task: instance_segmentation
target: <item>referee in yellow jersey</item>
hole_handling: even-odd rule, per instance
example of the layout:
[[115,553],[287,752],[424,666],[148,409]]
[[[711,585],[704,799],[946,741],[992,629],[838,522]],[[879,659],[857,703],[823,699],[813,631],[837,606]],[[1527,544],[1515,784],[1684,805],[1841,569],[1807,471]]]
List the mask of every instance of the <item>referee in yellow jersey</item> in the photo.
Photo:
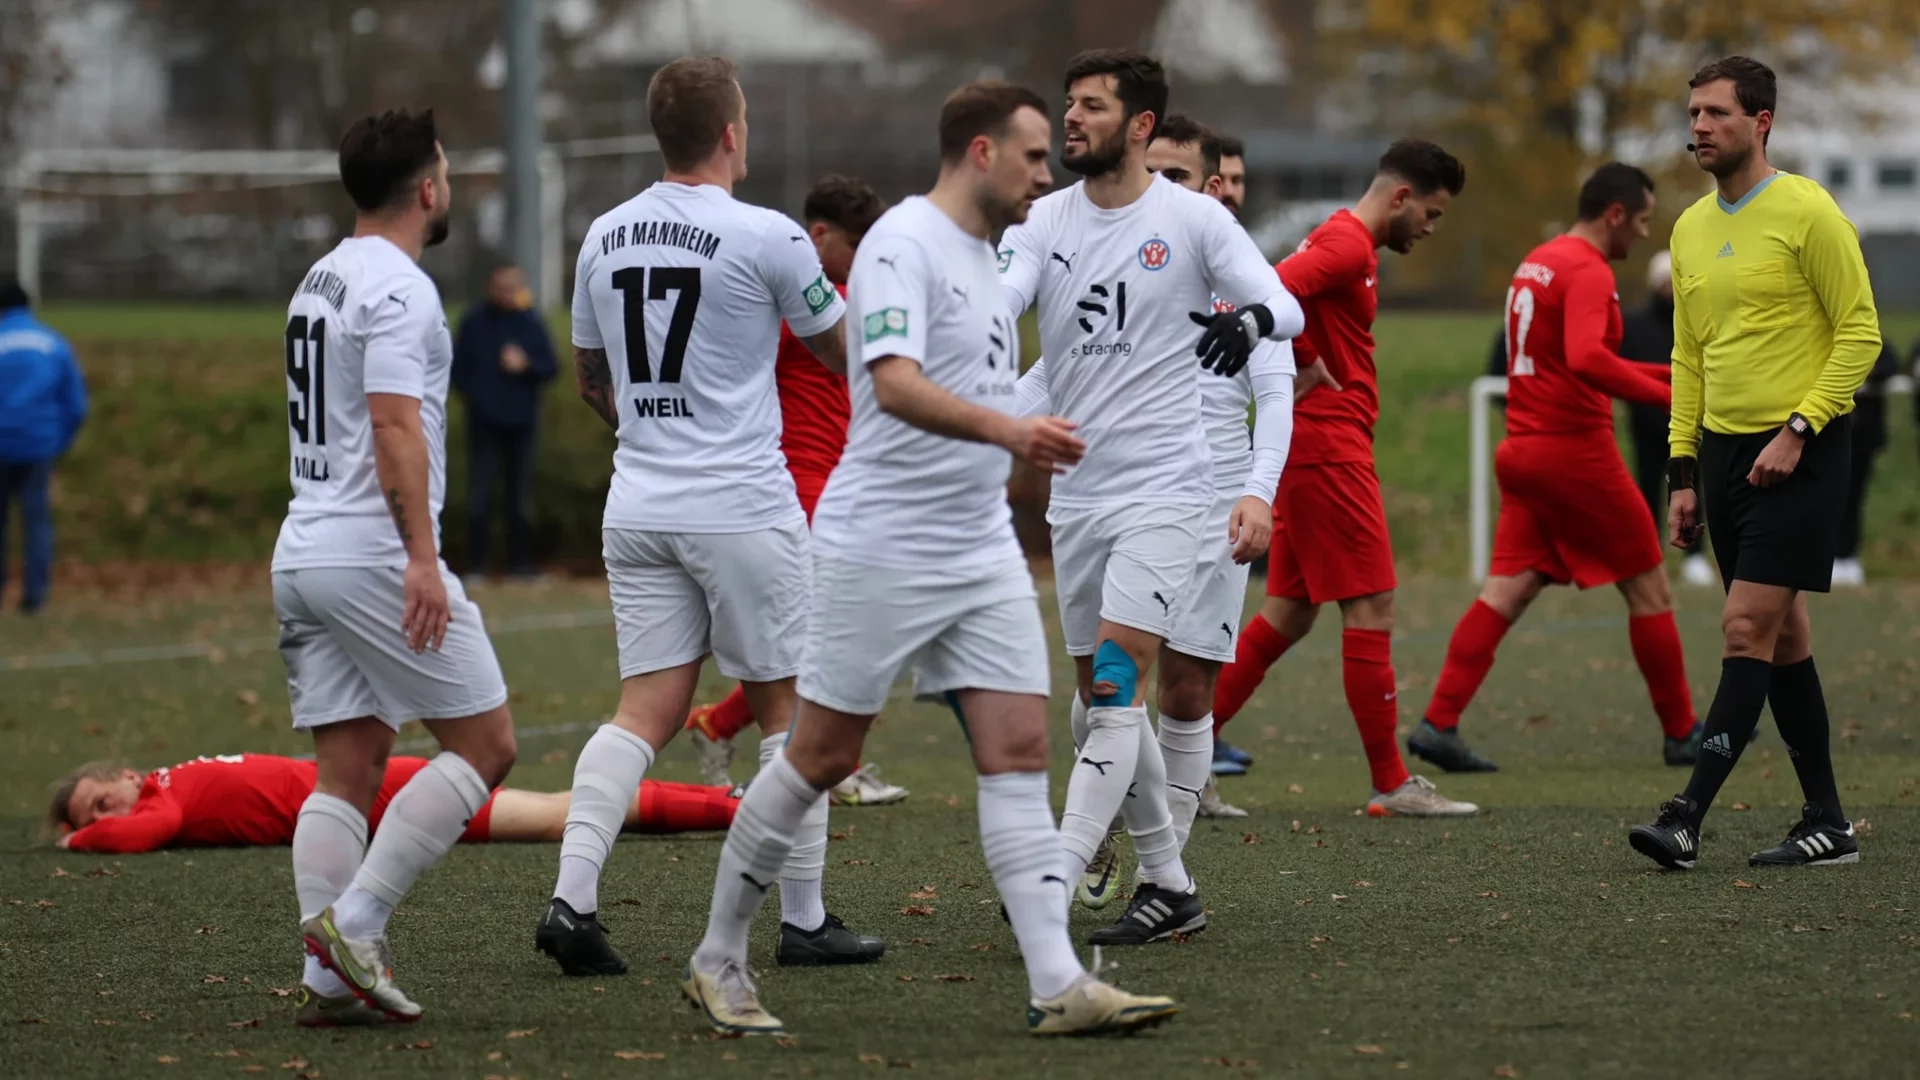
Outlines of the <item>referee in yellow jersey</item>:
[[1751,855],[1751,865],[1803,866],[1858,862],[1858,845],[1841,806],[1830,758],[1828,716],[1814,660],[1805,592],[1827,592],[1849,488],[1851,409],[1880,349],[1877,315],[1855,229],[1817,182],[1771,168],[1765,152],[1777,95],[1774,72],[1758,61],[1734,55],[1705,66],[1690,81],[1691,150],[1718,190],[1689,206],[1674,226],[1671,247],[1675,295],[1669,525],[1675,547],[1696,539],[1704,522],[1726,589],[1722,676],[1705,724],[1703,745],[1687,789],[1663,805],[1657,821],[1629,833],[1633,848],[1670,869],[1689,869],[1697,860],[1701,821],[1757,726],[1763,706],[1770,705],[1804,792],[1803,818],[1777,847]]

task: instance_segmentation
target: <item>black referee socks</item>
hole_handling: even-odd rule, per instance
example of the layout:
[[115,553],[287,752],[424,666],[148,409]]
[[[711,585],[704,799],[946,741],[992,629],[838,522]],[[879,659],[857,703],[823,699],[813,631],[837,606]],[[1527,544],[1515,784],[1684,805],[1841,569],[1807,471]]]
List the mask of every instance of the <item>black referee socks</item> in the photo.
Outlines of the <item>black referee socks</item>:
[[[1775,670],[1768,661],[1749,657],[1723,658],[1722,676],[1706,720],[1701,750],[1684,795],[1698,806],[1693,824],[1696,830],[1713,800],[1731,773],[1759,720]],[[1824,712],[1822,708],[1821,715],[1824,730]]]
[[1819,811],[1824,822],[1840,830],[1847,825],[1839,797],[1830,754],[1829,719],[1822,688],[1812,656],[1800,662],[1772,668],[1769,704],[1801,785],[1805,801]]

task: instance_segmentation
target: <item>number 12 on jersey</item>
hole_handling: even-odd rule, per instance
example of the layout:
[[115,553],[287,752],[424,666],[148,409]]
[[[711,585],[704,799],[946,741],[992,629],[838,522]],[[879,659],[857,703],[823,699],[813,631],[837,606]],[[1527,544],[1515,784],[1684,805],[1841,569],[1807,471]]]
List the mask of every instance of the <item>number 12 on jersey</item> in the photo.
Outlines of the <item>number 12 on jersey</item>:
[[645,322],[645,308],[648,301],[666,300],[669,293],[678,293],[669,321],[659,369],[659,383],[677,383],[681,381],[682,366],[701,296],[701,272],[699,268],[677,267],[627,267],[615,271],[609,279],[612,286],[622,293],[624,334],[627,352],[627,368],[630,384],[654,382],[649,364]]
[[1535,360],[1526,353],[1526,342],[1535,313],[1536,301],[1533,291],[1525,286],[1509,287],[1506,302],[1506,309],[1509,319],[1507,330],[1509,376],[1530,376],[1535,374]]

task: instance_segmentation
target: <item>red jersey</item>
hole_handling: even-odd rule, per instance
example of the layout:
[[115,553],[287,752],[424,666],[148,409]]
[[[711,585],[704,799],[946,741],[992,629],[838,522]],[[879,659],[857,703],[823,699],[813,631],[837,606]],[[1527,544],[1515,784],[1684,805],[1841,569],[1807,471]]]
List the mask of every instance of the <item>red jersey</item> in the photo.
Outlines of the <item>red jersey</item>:
[[[826,368],[783,322],[776,359],[776,386],[782,411],[782,449],[805,503],[810,490],[816,499],[844,450],[850,419],[850,402],[847,378]],[[838,289],[844,297],[846,285],[839,285]]]
[[[128,814],[97,820],[71,834],[69,850],[105,853],[140,853],[167,847],[210,846],[289,845],[300,808],[316,786],[317,763],[267,755],[244,754],[203,757],[151,773],[144,779],[137,802]],[[384,802],[375,808],[375,822],[384,808]]]
[[1309,465],[1372,460],[1373,428],[1379,414],[1372,327],[1377,311],[1376,283],[1378,258],[1371,230],[1344,208],[1312,231],[1295,252],[1276,266],[1284,286],[1297,298],[1306,316],[1306,331],[1292,342],[1297,366],[1302,368],[1323,359],[1341,391],[1318,387],[1295,402],[1290,465]]
[[1506,424],[1510,435],[1612,434],[1612,397],[1665,408],[1670,404],[1670,370],[1662,365],[1630,363],[1616,355],[1624,327],[1614,274],[1600,249],[1584,239],[1564,234],[1536,247],[1515,272],[1505,305],[1509,381]]

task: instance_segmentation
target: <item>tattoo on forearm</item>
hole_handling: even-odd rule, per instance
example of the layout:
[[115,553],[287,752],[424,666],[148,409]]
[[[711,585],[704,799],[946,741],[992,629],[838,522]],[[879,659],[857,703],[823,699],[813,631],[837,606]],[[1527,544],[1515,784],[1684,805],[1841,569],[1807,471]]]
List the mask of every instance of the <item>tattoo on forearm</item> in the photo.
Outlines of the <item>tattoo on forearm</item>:
[[401,498],[400,488],[390,487],[386,493],[391,515],[393,519],[403,545],[409,545],[411,541],[411,535],[406,514],[406,510]]
[[575,347],[575,362],[579,391],[582,398],[610,427],[618,430],[618,411],[614,398],[614,385],[608,356],[604,349],[584,349]]

